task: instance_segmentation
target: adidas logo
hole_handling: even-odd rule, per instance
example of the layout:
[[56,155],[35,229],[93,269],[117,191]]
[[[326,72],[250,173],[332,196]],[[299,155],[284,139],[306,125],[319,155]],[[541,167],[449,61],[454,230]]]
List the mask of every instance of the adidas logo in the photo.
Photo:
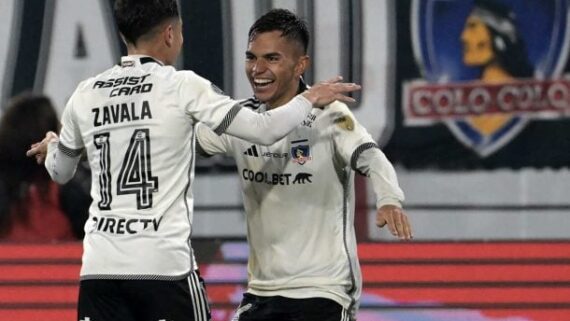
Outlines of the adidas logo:
[[252,145],[251,147],[246,150],[243,154],[246,155],[257,157],[259,157],[258,151],[257,150],[256,145]]

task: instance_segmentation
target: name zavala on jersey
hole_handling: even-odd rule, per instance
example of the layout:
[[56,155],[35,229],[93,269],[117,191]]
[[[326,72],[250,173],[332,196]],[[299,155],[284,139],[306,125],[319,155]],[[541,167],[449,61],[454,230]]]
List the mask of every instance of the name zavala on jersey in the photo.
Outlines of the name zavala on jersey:
[[100,107],[96,107],[91,110],[93,114],[93,126],[98,127],[104,125],[148,119],[152,119],[152,115],[150,105],[148,101],[144,100],[138,107],[134,102],[128,103],[124,103]]

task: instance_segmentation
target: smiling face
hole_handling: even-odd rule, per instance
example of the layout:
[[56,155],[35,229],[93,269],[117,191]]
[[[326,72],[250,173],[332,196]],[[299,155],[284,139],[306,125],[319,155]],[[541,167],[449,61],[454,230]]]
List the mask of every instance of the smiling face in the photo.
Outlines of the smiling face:
[[491,32],[479,17],[472,15],[471,14],[466,21],[464,29],[461,35],[461,40],[463,44],[463,60],[466,65],[471,66],[488,65],[495,57],[492,45],[491,36]]
[[245,70],[251,86],[257,99],[267,104],[268,108],[272,108],[280,106],[286,103],[293,98],[297,94],[300,78],[308,65],[309,57],[303,53],[301,45],[292,40],[281,36],[282,31],[271,31],[257,34],[249,41],[246,53],[246,59]]

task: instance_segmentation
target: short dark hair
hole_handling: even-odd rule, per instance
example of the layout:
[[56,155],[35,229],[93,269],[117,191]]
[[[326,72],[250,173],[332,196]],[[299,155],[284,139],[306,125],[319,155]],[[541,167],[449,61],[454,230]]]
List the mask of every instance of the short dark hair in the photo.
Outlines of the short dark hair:
[[114,7],[114,15],[119,30],[127,42],[135,44],[140,37],[148,33],[154,28],[166,20],[179,17],[179,12],[178,5],[176,0],[116,0]]
[[306,22],[290,11],[285,9],[273,9],[268,12],[259,18],[251,27],[248,34],[248,39],[251,43],[259,33],[274,31],[282,31],[282,37],[298,42],[302,47],[305,54],[308,48],[310,36]]

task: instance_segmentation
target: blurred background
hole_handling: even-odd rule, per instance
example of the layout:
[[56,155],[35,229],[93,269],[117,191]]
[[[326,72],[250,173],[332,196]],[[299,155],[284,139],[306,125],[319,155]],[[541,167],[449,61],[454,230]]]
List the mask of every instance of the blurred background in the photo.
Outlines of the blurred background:
[[[352,111],[360,122],[367,128],[394,165],[406,197],[405,208],[413,224],[415,241],[404,245],[374,226],[375,198],[365,179],[357,178],[357,230],[364,281],[364,291],[359,320],[569,321],[570,315],[570,91],[568,53],[570,45],[569,0],[180,0],[185,40],[178,68],[194,70],[237,99],[252,95],[243,69],[248,30],[256,18],[272,8],[288,8],[307,20],[313,37],[309,53],[313,63],[305,78],[309,83],[339,74],[364,86]],[[0,5],[0,117],[6,119],[20,98],[36,95],[48,97],[58,118],[78,82],[116,64],[125,51],[117,34],[111,12],[113,0],[1,0]],[[56,225],[42,215],[47,200],[38,199],[31,220],[36,222],[30,234],[5,232],[0,247],[0,320],[73,320],[81,249],[81,219],[85,220],[89,181],[84,167],[70,185],[59,188],[51,198],[62,212],[49,214],[69,221],[61,233],[36,236]],[[198,160],[195,188],[194,244],[211,300],[214,320],[230,320],[245,288],[247,248],[239,180],[232,160],[221,157]],[[38,191],[29,189],[40,176],[13,178],[16,162],[0,162],[0,208],[12,208],[10,200],[34,200]],[[483,12],[491,33],[480,34],[468,17]],[[15,123],[5,119],[0,125],[0,160],[8,158],[9,148],[2,144],[2,131]],[[490,71],[480,58],[489,55],[497,56],[500,63]],[[24,121],[16,132],[23,133],[40,125]],[[25,219],[10,223],[0,216],[0,224],[30,226]]]

